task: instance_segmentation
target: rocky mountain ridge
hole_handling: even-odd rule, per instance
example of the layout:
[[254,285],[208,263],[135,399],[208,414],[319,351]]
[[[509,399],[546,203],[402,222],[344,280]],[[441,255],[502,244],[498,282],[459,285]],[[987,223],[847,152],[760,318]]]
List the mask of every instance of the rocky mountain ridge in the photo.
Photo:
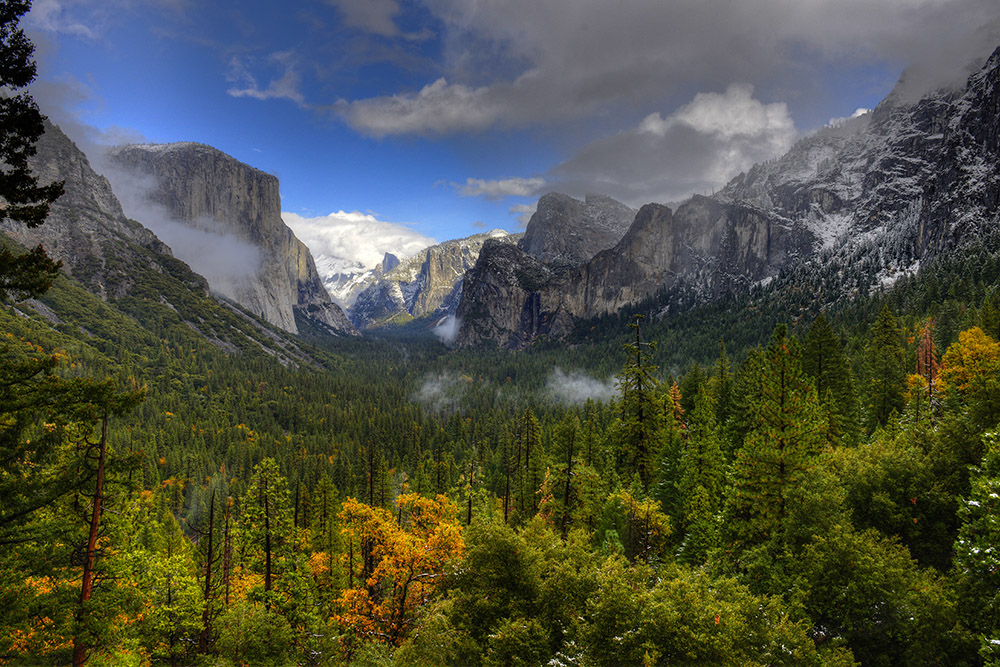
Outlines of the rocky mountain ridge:
[[[216,149],[202,144],[184,142],[164,145],[142,144],[117,147],[108,152],[112,164],[134,177],[147,178],[146,203],[163,209],[170,218],[194,230],[234,239],[241,244],[219,238],[213,251],[222,259],[230,249],[229,243],[243,248],[242,262],[247,266],[237,267],[230,275],[208,276],[211,288],[285,331],[297,333],[296,315],[310,319],[334,332],[354,334],[355,330],[341,309],[331,301],[308,249],[282,221],[277,178],[240,162]],[[185,250],[175,249],[184,260]]]
[[493,242],[512,245],[519,237],[498,229],[428,247],[411,257],[402,260],[389,253],[370,275],[347,312],[357,328],[364,329],[399,318],[417,318],[427,315],[444,316],[456,312],[466,272],[475,265],[484,243]]
[[583,202],[563,194],[552,192],[541,196],[518,247],[525,252],[549,264],[559,266],[573,266],[589,260],[599,252],[615,245],[625,235],[635,217],[637,211],[605,195],[587,194]]
[[527,252],[487,244],[469,275],[458,312],[461,323],[458,342],[464,346],[490,342],[507,347],[523,347],[540,335],[564,336],[578,320],[617,311],[683,283],[696,289],[704,299],[767,282],[785,272],[826,270],[832,298],[890,283],[899,275],[916,270],[920,261],[976,236],[997,223],[1000,206],[1000,146],[997,120],[1000,115],[1000,48],[962,89],[932,91],[913,101],[892,93],[874,111],[839,127],[827,128],[799,141],[785,156],[754,167],[711,197],[695,196],[673,210],[657,204],[644,205],[623,238],[614,246],[571,268],[541,261]]
[[[171,249],[149,230],[126,216],[108,180],[94,171],[85,155],[58,127],[46,122],[45,131],[36,144],[37,151],[31,162],[32,170],[41,183],[64,181],[65,193],[51,205],[49,215],[44,225],[31,229],[8,220],[0,222],[0,230],[21,244],[31,246],[41,243],[52,258],[62,261],[65,272],[80,280],[90,291],[104,299],[121,297],[127,294],[133,282],[133,271],[149,269],[164,271],[172,256]],[[208,284],[199,276],[191,273],[190,287],[207,294]]]
[[[56,310],[73,319],[81,307],[92,317],[95,311],[105,313],[102,324],[120,316],[144,329],[159,330],[175,328],[185,335],[229,353],[263,353],[287,365],[312,364],[316,361],[296,340],[229,303],[211,297],[207,280],[174,255],[169,247],[149,229],[127,216],[108,179],[96,173],[86,155],[57,127],[46,122],[45,131],[36,144],[37,152],[29,164],[42,183],[64,180],[65,194],[53,203],[44,224],[32,229],[8,221],[0,224],[0,233],[25,246],[43,245],[50,256],[63,262],[63,271],[79,284],[60,284],[50,292],[62,294],[62,299],[47,306],[48,295],[16,305],[23,312],[35,311],[59,327],[72,326],[61,322]],[[96,295],[99,305],[81,305],[82,301],[65,300],[66,295],[85,291],[92,304]],[[88,340],[92,333],[81,329],[79,335]]]

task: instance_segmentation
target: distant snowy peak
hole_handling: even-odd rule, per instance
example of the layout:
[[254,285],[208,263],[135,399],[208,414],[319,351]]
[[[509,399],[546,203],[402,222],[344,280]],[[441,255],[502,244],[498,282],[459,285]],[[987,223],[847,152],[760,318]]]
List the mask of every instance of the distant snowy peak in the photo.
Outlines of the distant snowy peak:
[[332,299],[344,308],[351,306],[357,298],[358,294],[370,284],[400,264],[405,254],[398,252],[386,252],[381,262],[374,267],[367,267],[359,261],[327,254],[321,254],[316,257],[317,269]]
[[506,243],[516,243],[521,235],[513,235],[501,228],[432,246],[409,257],[401,259],[387,254],[380,266],[361,277],[354,301],[348,311],[349,317],[361,328],[368,328],[401,318],[415,318],[441,311],[440,315],[453,314],[458,304],[465,272],[475,264],[484,243],[491,239]]

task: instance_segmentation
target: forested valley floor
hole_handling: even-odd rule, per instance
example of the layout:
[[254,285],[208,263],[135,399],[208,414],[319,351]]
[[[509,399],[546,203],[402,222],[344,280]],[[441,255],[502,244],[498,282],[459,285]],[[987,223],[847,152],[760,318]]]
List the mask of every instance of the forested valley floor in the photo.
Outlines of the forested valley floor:
[[1,307],[0,426],[0,659],[7,664],[62,665],[83,654],[88,665],[754,665],[985,665],[1000,658],[997,496],[1000,484],[1000,300],[996,254],[984,246],[968,247],[883,291],[820,307],[806,290],[759,290],[665,317],[618,316],[584,324],[571,342],[543,341],[521,354],[494,350],[451,351],[425,338],[315,339],[294,362],[250,347],[234,352],[209,343],[173,310],[151,299],[105,305],[63,277],[39,300]]

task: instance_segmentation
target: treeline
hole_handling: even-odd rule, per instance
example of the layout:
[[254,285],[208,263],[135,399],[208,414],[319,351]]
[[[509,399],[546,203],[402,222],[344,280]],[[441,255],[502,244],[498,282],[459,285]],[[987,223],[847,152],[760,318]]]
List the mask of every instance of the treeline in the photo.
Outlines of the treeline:
[[[16,664],[63,664],[84,655],[88,664],[618,665],[623,664],[991,664],[998,636],[995,514],[1000,455],[993,431],[1000,420],[1000,345],[987,332],[1000,330],[1000,309],[987,297],[979,307],[963,307],[957,340],[942,348],[935,318],[909,315],[904,326],[885,304],[863,336],[847,335],[820,315],[796,330],[778,325],[767,343],[733,362],[720,341],[716,359],[675,376],[659,370],[649,324],[635,317],[619,359],[616,400],[567,407],[523,398],[493,407],[502,387],[458,375],[463,400],[437,412],[413,404],[413,388],[439,360],[433,351],[375,342],[373,359],[339,357],[337,374],[194,350],[174,350],[131,365],[153,381],[147,389],[81,379],[66,355],[12,334],[4,345],[3,487],[0,654]],[[491,365],[490,373],[521,373],[520,364],[554,353],[542,350]],[[5,324],[50,339],[29,321],[10,315]],[[524,382],[536,382],[540,372],[524,368]]]

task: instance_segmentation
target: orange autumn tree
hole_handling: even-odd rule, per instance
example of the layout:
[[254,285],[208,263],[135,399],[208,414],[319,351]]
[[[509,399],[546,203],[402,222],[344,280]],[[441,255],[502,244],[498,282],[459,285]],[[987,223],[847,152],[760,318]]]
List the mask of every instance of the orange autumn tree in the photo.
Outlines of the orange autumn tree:
[[334,619],[359,638],[398,645],[404,639],[414,620],[416,611],[430,602],[432,593],[448,562],[462,554],[464,547],[461,528],[456,518],[457,508],[446,496],[440,495],[430,499],[411,492],[396,498],[397,516],[384,509],[369,506],[350,498],[344,501],[340,517],[346,550],[342,560],[349,569],[349,585],[338,601],[339,612]]

